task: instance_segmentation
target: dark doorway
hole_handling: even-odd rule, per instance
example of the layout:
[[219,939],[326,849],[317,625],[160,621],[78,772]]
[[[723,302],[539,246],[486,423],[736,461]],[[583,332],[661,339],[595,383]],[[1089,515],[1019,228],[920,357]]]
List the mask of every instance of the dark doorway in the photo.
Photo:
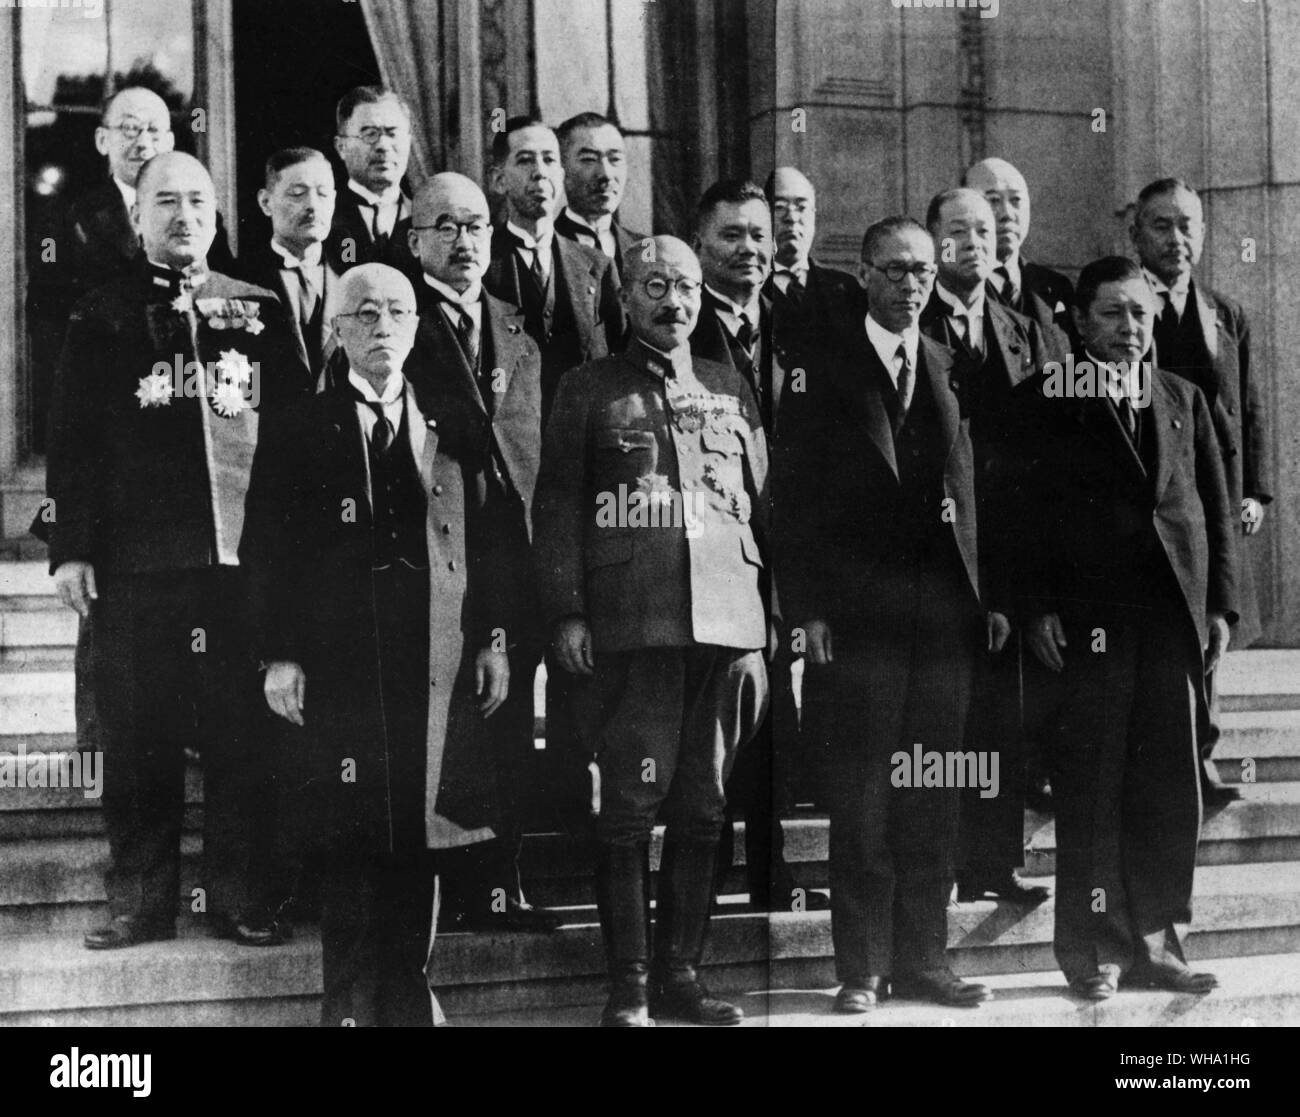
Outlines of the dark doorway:
[[240,245],[246,245],[269,236],[269,224],[256,205],[256,193],[262,185],[264,161],[274,150],[304,144],[320,149],[337,165],[332,146],[335,104],[344,92],[360,84],[382,84],[359,3],[323,3],[318,0],[233,0],[233,22],[235,67],[237,181]]

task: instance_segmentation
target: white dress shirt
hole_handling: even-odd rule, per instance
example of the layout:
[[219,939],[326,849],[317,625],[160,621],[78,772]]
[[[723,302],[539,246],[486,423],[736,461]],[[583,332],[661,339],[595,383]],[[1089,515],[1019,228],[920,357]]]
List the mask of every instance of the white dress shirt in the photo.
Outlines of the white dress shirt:
[[958,323],[958,333],[973,351],[984,353],[984,337],[983,333],[985,296],[983,284],[976,288],[973,305],[968,306],[957,296],[937,282],[934,289],[939,298],[947,305],[949,314]]
[[401,424],[405,382],[401,371],[391,374],[381,394],[376,393],[371,384],[354,370],[349,370],[349,381],[363,399],[357,402],[356,407],[363,431],[368,442],[379,417],[370,403],[380,403],[395,435]]
[[383,195],[378,195],[354,180],[349,179],[347,187],[368,205],[377,209],[377,226],[380,233],[390,237],[400,214],[402,199],[400,186],[395,186]]
[[552,244],[554,236],[553,225],[540,226],[536,237],[508,220],[505,227],[521,241],[517,250],[526,267],[531,271],[535,257],[539,258],[542,272],[548,277],[551,269]]
[[617,256],[617,241],[612,229],[612,214],[606,214],[599,217],[593,222],[584,218],[567,206],[564,212],[573,222],[590,230],[595,235],[597,242],[603,254],[612,259]]
[[865,320],[865,326],[868,339],[889,375],[894,386],[897,391],[901,364],[898,357],[898,347],[904,344],[908,362],[915,374],[918,370],[919,327],[912,327],[900,334],[890,331],[868,314]]
[[719,303],[718,315],[731,337],[735,338],[740,330],[742,314],[750,323],[751,329],[756,337],[761,321],[761,300],[757,292],[749,304],[743,306],[706,284],[707,289]]
[[[440,294],[447,302],[470,316],[476,330],[481,331],[482,312],[481,293],[482,288],[480,280],[476,280],[462,293],[457,291],[452,287],[424,273],[422,277],[425,284]],[[458,316],[453,314],[451,307],[443,306],[442,311],[453,328],[459,328]]]
[[1166,283],[1143,266],[1142,270],[1149,284],[1160,299],[1162,311],[1165,304],[1165,296],[1167,293],[1180,321],[1183,317],[1190,288],[1191,277],[1189,275],[1180,279],[1177,287],[1171,288]]

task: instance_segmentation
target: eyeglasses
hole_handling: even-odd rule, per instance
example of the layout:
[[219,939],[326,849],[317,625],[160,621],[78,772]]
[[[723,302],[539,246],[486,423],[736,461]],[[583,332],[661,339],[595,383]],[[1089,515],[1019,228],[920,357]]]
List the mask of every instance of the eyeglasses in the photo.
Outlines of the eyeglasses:
[[491,225],[481,219],[476,219],[465,222],[454,221],[449,219],[441,221],[433,225],[413,226],[416,231],[433,231],[443,243],[452,244],[458,239],[461,231],[465,231],[472,239],[481,240],[491,235]]
[[129,142],[135,142],[143,133],[147,132],[151,139],[157,140],[162,136],[170,133],[170,127],[160,128],[151,125],[147,129],[137,123],[127,123],[117,125],[105,125],[106,130],[118,131]]
[[789,201],[778,199],[771,204],[774,214],[781,216],[789,214],[804,215],[813,211],[814,207],[813,203],[805,200]]
[[395,307],[385,308],[367,307],[355,312],[338,314],[339,318],[356,318],[364,325],[369,328],[373,328],[378,325],[382,318],[386,313],[395,326],[401,328],[415,323],[417,316],[416,311],[405,307]]
[[893,283],[901,283],[908,274],[912,275],[921,282],[925,282],[933,278],[937,273],[938,269],[936,265],[923,263],[907,267],[903,265],[893,264],[882,268],[864,260],[867,267],[885,274],[888,280]]
[[405,127],[395,126],[382,127],[378,126],[367,126],[361,128],[356,134],[342,134],[343,138],[358,139],[367,145],[373,147],[379,143],[382,138],[387,138],[395,140],[408,138],[409,132]]
[[665,297],[670,289],[675,289],[678,295],[684,299],[689,299],[698,295],[701,287],[701,283],[685,278],[680,278],[671,283],[667,280],[658,276],[652,276],[643,281],[643,288],[648,296],[656,301]]

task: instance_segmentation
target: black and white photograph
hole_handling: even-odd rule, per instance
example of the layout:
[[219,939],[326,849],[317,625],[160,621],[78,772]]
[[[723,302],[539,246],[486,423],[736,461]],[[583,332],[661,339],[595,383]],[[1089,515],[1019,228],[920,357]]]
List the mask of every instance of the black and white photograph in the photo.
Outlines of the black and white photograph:
[[1249,1090],[1254,1029],[1300,1025],[1300,4],[1290,0],[0,0],[0,825],[0,1027],[66,1029],[39,1081],[149,1096],[150,1061],[127,1028],[956,1028],[1111,1029],[1115,1049],[1091,1061],[1098,1090]]

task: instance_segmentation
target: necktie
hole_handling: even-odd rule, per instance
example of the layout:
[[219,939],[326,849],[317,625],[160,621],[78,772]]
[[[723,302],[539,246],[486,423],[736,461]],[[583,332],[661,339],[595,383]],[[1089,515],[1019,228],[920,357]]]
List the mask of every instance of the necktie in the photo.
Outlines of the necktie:
[[754,342],[755,338],[753,326],[748,317],[743,312],[740,316],[740,324],[736,335],[736,339],[743,349],[749,362],[752,363],[754,358]]
[[998,266],[994,273],[1002,279],[1001,294],[1005,302],[1014,307],[1019,303],[1019,291],[1012,280],[1009,269],[1005,266]]
[[372,232],[374,245],[380,248],[386,247],[390,235],[381,228],[380,219],[380,206],[376,203],[373,208]]
[[897,378],[897,391],[900,423],[905,418],[911,402],[914,388],[914,371],[909,361],[905,342],[900,344],[897,351],[896,357],[900,363]]
[[297,277],[299,289],[299,306],[300,320],[304,331],[310,327],[316,310],[319,296],[314,284],[306,267],[299,266],[290,269]]
[[547,274],[542,261],[542,248],[540,244],[535,244],[532,254],[531,274],[539,290],[545,290],[547,279]]
[[1160,292],[1163,304],[1161,311],[1157,319],[1154,332],[1157,362],[1162,367],[1170,367],[1174,359],[1179,320],[1172,298],[1172,293],[1167,289]]
[[1138,442],[1138,422],[1137,415],[1129,395],[1125,394],[1120,396],[1117,406],[1127,434],[1136,448]]
[[457,335],[471,368],[477,370],[480,356],[478,330],[467,307],[456,305],[453,310],[457,316],[456,325]]
[[375,412],[376,420],[370,435],[370,446],[373,453],[377,456],[382,456],[386,454],[392,444],[395,433],[387,415],[385,407],[381,402],[362,398],[358,395],[358,399]]

